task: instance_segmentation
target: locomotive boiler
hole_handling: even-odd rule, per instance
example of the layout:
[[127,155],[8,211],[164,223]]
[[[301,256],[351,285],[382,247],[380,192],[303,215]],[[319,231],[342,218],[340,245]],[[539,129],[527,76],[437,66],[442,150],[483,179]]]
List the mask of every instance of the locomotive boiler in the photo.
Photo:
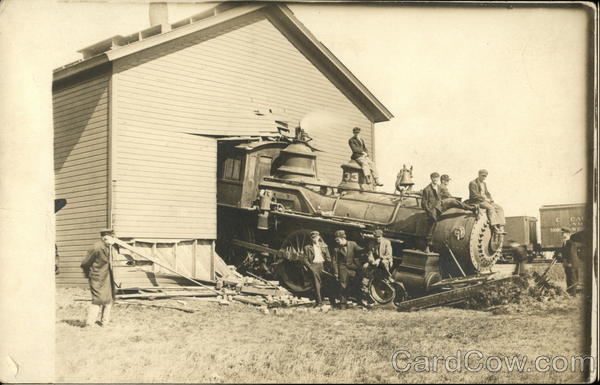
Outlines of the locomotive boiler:
[[[392,281],[403,285],[410,296],[418,296],[431,292],[439,282],[448,279],[473,276],[494,265],[501,253],[502,235],[493,233],[484,210],[476,213],[459,209],[446,210],[439,218],[434,228],[431,251],[424,252],[425,237],[429,229],[426,213],[420,206],[420,194],[406,189],[393,194],[373,191],[365,182],[360,167],[353,160],[341,166],[342,182],[334,186],[318,178],[317,171],[317,159],[313,148],[307,142],[287,138],[246,142],[226,141],[220,143],[218,154],[218,252],[228,263],[266,277],[279,280],[283,285],[296,294],[305,295],[310,293],[310,278],[299,260],[304,246],[310,242],[310,231],[318,230],[328,245],[334,246],[333,233],[342,228],[351,239],[366,247],[372,239],[374,231],[379,228],[392,243],[394,264],[391,270]],[[379,287],[379,295],[386,297],[386,288]]]

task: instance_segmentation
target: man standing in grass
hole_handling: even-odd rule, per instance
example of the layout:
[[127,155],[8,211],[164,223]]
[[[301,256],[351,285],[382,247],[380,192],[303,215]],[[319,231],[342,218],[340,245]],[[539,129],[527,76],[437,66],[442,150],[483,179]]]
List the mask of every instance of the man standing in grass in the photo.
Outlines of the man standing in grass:
[[311,231],[311,244],[304,246],[304,255],[305,257],[304,262],[311,275],[312,281],[312,286],[315,293],[315,306],[322,306],[321,284],[324,271],[324,262],[331,263],[331,259],[327,245],[322,240],[318,231]]
[[113,229],[105,229],[100,231],[101,240],[95,243],[92,248],[88,251],[86,258],[82,261],[81,266],[88,280],[92,296],[92,301],[88,309],[85,326],[92,326],[97,324],[98,317],[100,314],[100,325],[105,326],[109,324],[111,310],[114,299],[114,283],[111,268],[111,253],[112,247],[111,239],[114,235]]
[[357,296],[362,305],[366,304],[365,298],[366,289],[363,265],[365,262],[363,255],[366,250],[353,241],[346,239],[346,234],[344,230],[339,230],[334,233],[336,245],[332,257],[332,262],[334,274],[339,281],[341,288],[341,308],[348,308],[348,297],[352,295],[351,288],[353,282],[358,284],[359,288]]

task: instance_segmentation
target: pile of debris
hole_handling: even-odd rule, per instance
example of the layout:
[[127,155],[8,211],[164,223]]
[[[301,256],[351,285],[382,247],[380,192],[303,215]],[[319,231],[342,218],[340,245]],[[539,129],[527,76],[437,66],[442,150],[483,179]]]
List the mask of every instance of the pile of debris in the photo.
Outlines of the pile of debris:
[[560,287],[552,283],[547,281],[542,284],[533,277],[514,277],[510,280],[507,280],[501,284],[488,288],[479,291],[464,302],[459,306],[462,308],[478,310],[489,310],[501,306],[513,304],[530,304],[540,302],[545,302],[567,295],[565,291]]
[[275,281],[269,281],[259,278],[243,276],[236,272],[225,278],[218,279],[214,282],[203,282],[197,286],[140,287],[134,288],[129,288],[125,291],[117,294],[116,298],[121,305],[134,305],[169,308],[193,313],[193,310],[186,307],[180,308],[176,306],[166,306],[137,302],[131,300],[166,300],[171,299],[183,304],[187,304],[181,299],[188,298],[197,301],[213,302],[223,305],[228,305],[233,302],[237,302],[260,307],[264,309],[276,308],[309,306],[315,303],[309,299],[296,297]]
[[165,299],[163,300],[174,299],[179,303],[186,304],[181,298],[191,298],[227,305],[234,301],[250,305],[259,306],[265,309],[277,307],[294,307],[312,305],[313,301],[303,298],[297,298],[284,288],[280,286],[277,281],[269,281],[248,272],[249,276],[244,276],[237,272],[234,266],[226,265],[222,259],[215,258],[215,272],[217,279],[213,281],[201,281],[169,266],[143,251],[139,250],[117,238],[112,238],[112,242],[120,247],[120,248],[151,262],[188,282],[194,286],[170,286],[130,287],[121,289],[116,298],[121,305],[134,305],[156,307],[160,307],[189,312],[193,312],[192,309],[175,306],[165,306],[131,301],[137,299],[150,300]]

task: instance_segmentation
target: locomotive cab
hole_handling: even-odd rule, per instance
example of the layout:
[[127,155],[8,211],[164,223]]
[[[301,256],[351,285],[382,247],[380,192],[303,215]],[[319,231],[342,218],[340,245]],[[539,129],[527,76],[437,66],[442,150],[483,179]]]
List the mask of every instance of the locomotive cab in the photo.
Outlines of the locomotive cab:
[[250,209],[258,195],[258,186],[261,180],[265,177],[271,176],[280,152],[289,144],[285,142],[267,141],[246,142],[224,141],[219,143],[217,161],[218,166],[217,175],[217,204],[232,207]]

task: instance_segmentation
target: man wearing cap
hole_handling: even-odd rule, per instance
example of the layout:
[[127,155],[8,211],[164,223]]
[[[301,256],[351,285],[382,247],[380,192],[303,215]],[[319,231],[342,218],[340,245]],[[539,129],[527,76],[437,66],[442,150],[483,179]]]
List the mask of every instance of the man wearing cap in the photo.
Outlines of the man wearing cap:
[[81,267],[89,281],[89,284],[92,296],[92,301],[88,309],[86,321],[86,326],[94,326],[100,314],[100,325],[105,326],[109,324],[112,305],[114,298],[114,285],[110,263],[112,246],[112,238],[114,235],[113,229],[104,229],[100,231],[101,241],[96,242],[88,252],[86,257],[81,263]]
[[442,211],[445,211],[452,208],[459,208],[465,210],[470,210],[475,211],[477,206],[467,204],[458,199],[451,195],[448,187],[451,179],[448,174],[443,174],[440,179],[440,195]]
[[436,171],[430,174],[431,183],[424,188],[422,192],[421,207],[426,211],[427,215],[426,223],[427,225],[426,236],[425,252],[429,252],[429,248],[431,241],[434,228],[438,218],[442,211],[439,182],[441,176]]
[[383,186],[383,184],[379,183],[378,173],[374,162],[370,159],[366,145],[364,141],[360,136],[361,127],[353,127],[353,137],[350,138],[348,142],[352,152],[351,159],[355,160],[361,167],[364,175],[367,180],[367,183],[371,183],[371,175],[376,186]]
[[561,230],[563,239],[562,242],[562,247],[555,252],[555,258],[562,262],[567,286],[567,291],[570,295],[574,295],[577,291],[579,282],[579,272],[576,257],[577,252],[576,247],[571,239],[571,229],[564,227]]
[[490,193],[486,185],[485,180],[488,174],[487,170],[483,169],[479,170],[478,177],[469,183],[469,198],[468,203],[477,204],[486,210],[492,229],[498,234],[505,234],[504,229],[505,222],[503,208],[494,202]]
[[322,277],[324,270],[324,262],[331,263],[331,259],[327,245],[322,240],[318,231],[311,231],[311,244],[306,245],[304,248],[304,263],[311,273],[312,279],[313,289],[315,293],[315,306],[322,306],[321,285]]
[[343,307],[347,307],[347,299],[350,294],[350,281],[361,279],[361,289],[359,295],[360,300],[366,290],[363,278],[362,266],[364,262],[362,255],[366,250],[353,241],[346,239],[346,234],[344,230],[339,230],[335,232],[335,241],[337,246],[333,249],[332,262],[334,274],[338,278],[341,288],[341,303]]
[[392,249],[391,242],[387,238],[383,237],[383,230],[377,229],[374,233],[374,242],[370,245],[369,258],[369,263],[376,265],[380,263],[389,273],[393,263]]

